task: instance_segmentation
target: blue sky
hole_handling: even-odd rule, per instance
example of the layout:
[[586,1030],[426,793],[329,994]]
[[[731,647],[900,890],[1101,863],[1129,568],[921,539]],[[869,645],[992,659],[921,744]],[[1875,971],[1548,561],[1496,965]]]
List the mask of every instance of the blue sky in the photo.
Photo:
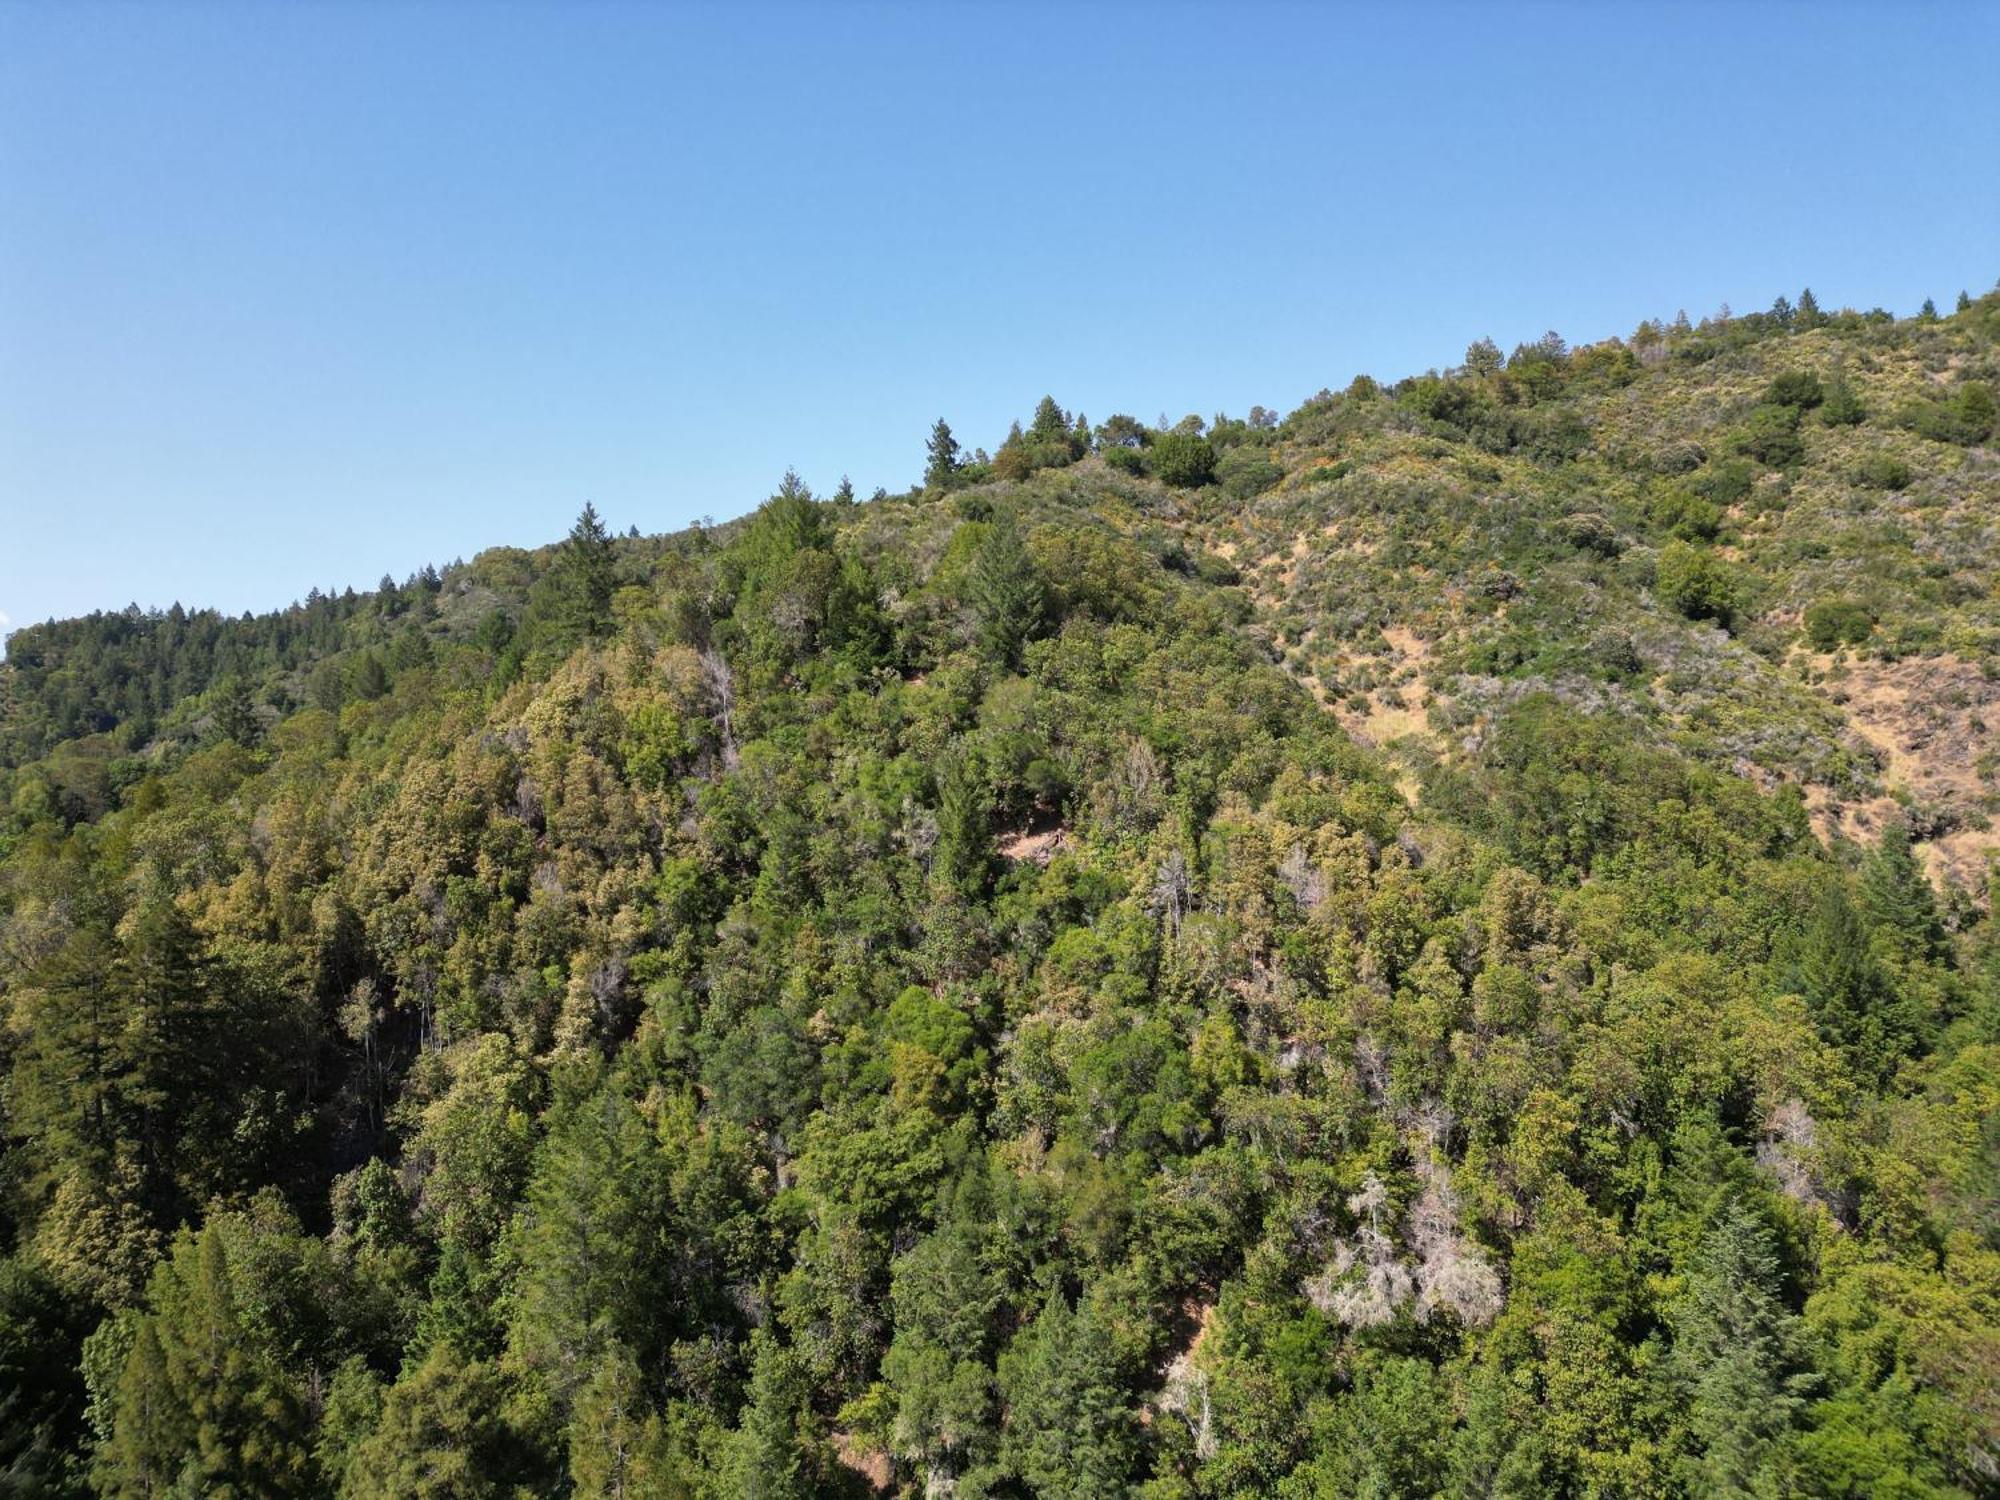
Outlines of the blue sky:
[[1622,334],[1643,316],[1759,308],[1809,282],[1824,303],[1911,309],[2000,277],[2000,5],[999,6],[0,4],[0,613],[15,624],[135,601],[259,609],[501,544],[552,540],[588,498],[614,526],[661,530],[754,507],[789,464],[824,491],[847,472],[862,492],[912,483],[932,419],[989,448],[1046,391],[1095,418],[1292,406],[1320,387],[1454,363],[1470,340]]

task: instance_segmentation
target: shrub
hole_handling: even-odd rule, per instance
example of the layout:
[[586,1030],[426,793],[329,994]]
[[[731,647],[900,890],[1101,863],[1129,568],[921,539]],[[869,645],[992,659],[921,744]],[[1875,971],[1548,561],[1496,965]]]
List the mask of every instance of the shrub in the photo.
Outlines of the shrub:
[[1655,523],[1675,536],[1690,540],[1709,540],[1715,536],[1721,525],[1723,511],[1714,501],[1685,489],[1674,487],[1662,491],[1653,501],[1650,510]]
[[1622,548],[1614,527],[1603,515],[1593,512],[1576,512],[1566,517],[1562,524],[1562,534],[1568,544],[1580,550],[1591,552],[1606,558],[1615,557]]
[[1715,461],[1707,471],[1693,482],[1696,491],[1720,507],[1726,508],[1746,498],[1754,488],[1755,470],[1751,464],[1739,457]]
[[1826,392],[1818,375],[1809,371],[1787,371],[1775,377],[1767,389],[1764,400],[1768,404],[1791,407],[1803,410],[1819,407],[1825,399]]
[[1175,487],[1194,488],[1208,484],[1213,479],[1217,462],[1214,448],[1206,439],[1189,433],[1173,432],[1161,437],[1149,451],[1150,466],[1154,475],[1164,483]]
[[1737,437],[1736,447],[1771,468],[1784,468],[1797,464],[1804,456],[1804,446],[1798,435],[1799,410],[1790,406],[1766,404],[1754,408],[1745,427]]
[[1836,375],[1819,410],[1819,419],[1828,426],[1855,426],[1864,420],[1866,412],[1857,394],[1845,377]]
[[1656,589],[1660,599],[1690,619],[1712,619],[1726,626],[1734,614],[1736,589],[1732,569],[1706,549],[1676,540],[1661,551],[1658,562]]
[[1654,457],[1653,466],[1658,473],[1665,475],[1677,475],[1690,473],[1699,468],[1706,460],[1707,456],[1700,444],[1692,441],[1681,441],[1670,444]]
[[1874,453],[1862,462],[1856,474],[1857,481],[1870,488],[1888,491],[1902,491],[1913,481],[1913,474],[1908,464],[1896,455],[1889,453]]
[[1947,400],[1918,402],[1904,413],[1904,423],[1920,435],[1933,440],[1965,446],[1977,444],[1993,433],[2000,414],[1991,388],[1982,382],[1967,382]]
[[1872,616],[1865,606],[1850,600],[1836,599],[1821,601],[1806,609],[1803,622],[1807,638],[1817,651],[1832,651],[1842,644],[1859,644],[1867,638],[1874,628]]
[[1215,464],[1215,476],[1226,493],[1236,500],[1246,500],[1271,488],[1283,478],[1284,470],[1270,458],[1263,449],[1252,446],[1239,446],[1224,454]]

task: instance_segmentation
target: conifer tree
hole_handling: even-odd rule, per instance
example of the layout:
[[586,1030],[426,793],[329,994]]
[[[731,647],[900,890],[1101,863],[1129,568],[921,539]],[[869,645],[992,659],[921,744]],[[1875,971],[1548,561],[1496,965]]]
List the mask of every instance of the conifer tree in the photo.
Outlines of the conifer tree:
[[1047,589],[1012,520],[995,521],[975,556],[968,575],[967,594],[974,611],[981,645],[992,657],[1010,669],[1018,660],[1021,646],[1043,626],[1048,604]]
[[1054,444],[1066,443],[1070,430],[1070,423],[1066,415],[1051,395],[1045,395],[1038,403],[1031,418],[1028,436],[1038,441]]
[[577,1500],[638,1500],[660,1493],[667,1476],[660,1421],[647,1410],[639,1370],[629,1351],[617,1344],[608,1350],[598,1370],[576,1399],[569,1427],[569,1469]]
[[925,487],[931,489],[948,489],[955,480],[961,465],[959,445],[946,421],[941,416],[935,424],[927,444],[928,460],[925,472]]
[[749,1397],[737,1436],[737,1494],[744,1500],[806,1500],[817,1492],[809,1453],[800,1431],[800,1416],[808,1398],[795,1360],[766,1326],[752,1335]]
[[1938,956],[1944,935],[1930,883],[1914,858],[1908,826],[1896,821],[1885,830],[1877,845],[1865,859],[1862,868],[1861,894],[1869,915],[1903,958],[1928,959]]
[[113,1432],[100,1487],[120,1497],[162,1494],[161,1475],[171,1475],[178,1492],[229,1497],[274,1496],[308,1493],[313,1477],[305,1414],[295,1385],[247,1326],[240,1310],[222,1227],[212,1220],[197,1237],[185,1237],[154,1280],[151,1313],[142,1322],[119,1384]]
[[1780,1301],[1777,1258],[1770,1231],[1740,1204],[1731,1204],[1703,1239],[1675,1323],[1673,1366],[1688,1396],[1687,1422],[1700,1451],[1687,1462],[1693,1491],[1706,1495],[1752,1497],[1775,1492],[1768,1470],[1775,1446],[1795,1424],[1818,1379],[1807,1364],[1799,1322]]
[[388,1392],[375,1432],[355,1451],[340,1492],[341,1500],[496,1500],[516,1492],[513,1487],[522,1477],[523,1460],[501,1414],[507,1395],[505,1381],[491,1364],[467,1361],[448,1344],[442,1344]]
[[613,577],[612,546],[609,536],[593,505],[586,502],[557,556],[549,576],[550,589],[545,597],[545,615],[567,639],[601,636],[609,627]]
[[1001,1381],[1006,1394],[1007,1418],[1002,1445],[1002,1460],[1033,1494],[1056,1500],[1085,1500],[1122,1491],[1136,1456],[1136,1433],[1109,1342],[1090,1311],[1072,1312],[1059,1288],[1051,1290],[1034,1322],[1019,1336],[1001,1363]]
[[213,713],[216,730],[222,737],[244,747],[254,747],[261,736],[262,727],[256,714],[254,701],[248,684],[241,677],[231,674],[218,685]]

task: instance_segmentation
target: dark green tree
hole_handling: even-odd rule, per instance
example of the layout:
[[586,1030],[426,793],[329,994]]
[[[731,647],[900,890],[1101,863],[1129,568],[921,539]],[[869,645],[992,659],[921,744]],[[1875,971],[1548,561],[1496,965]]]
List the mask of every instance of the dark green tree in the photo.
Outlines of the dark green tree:
[[1209,483],[1213,476],[1217,459],[1214,448],[1206,438],[1192,433],[1174,431],[1162,435],[1149,450],[1148,461],[1154,475],[1167,485],[1184,488],[1195,488]]
[[1052,444],[1067,444],[1072,425],[1067,416],[1051,395],[1045,395],[1038,403],[1031,418],[1027,436],[1034,440]]
[[983,1218],[986,1197],[979,1177],[970,1176],[945,1224],[897,1261],[893,1275],[894,1338],[882,1364],[883,1378],[895,1401],[893,1442],[897,1452],[932,1478],[949,1479],[990,1458],[996,1432],[992,1348],[996,1315],[1003,1302],[1003,1287],[992,1261],[989,1232]]
[[1041,630],[1048,611],[1048,590],[1013,521],[1005,519],[993,523],[974,557],[967,576],[967,600],[973,611],[981,646],[992,658],[1010,668],[1017,663],[1022,645]]
[[150,1314],[143,1322],[118,1387],[116,1419],[99,1483],[105,1493],[121,1497],[162,1494],[161,1477],[169,1475],[180,1493],[235,1497],[309,1494],[314,1478],[306,1414],[294,1381],[245,1318],[221,1227],[212,1221],[199,1236],[185,1236],[152,1284]]
[[559,645],[602,636],[611,625],[610,603],[614,587],[613,544],[593,505],[586,503],[546,574],[536,587],[531,611],[536,620]]
[[1828,385],[1824,399],[1819,409],[1819,420],[1830,426],[1855,426],[1864,420],[1866,412],[1855,389],[1844,373],[1837,371]]
[[801,1418],[809,1398],[795,1360],[767,1327],[753,1334],[750,1345],[751,1371],[749,1395],[737,1436],[735,1493],[745,1500],[805,1500],[818,1493],[814,1458],[801,1431]]
[[1688,1289],[1676,1312],[1673,1369],[1687,1397],[1687,1424],[1697,1450],[1686,1462],[1692,1490],[1703,1495],[1754,1497],[1776,1492],[1769,1470],[1776,1448],[1796,1425],[1819,1380],[1808,1361],[1798,1318],[1783,1306],[1775,1243],[1768,1227],[1740,1204],[1730,1204],[1704,1237],[1688,1276]]
[[1912,852],[1909,826],[1897,820],[1889,825],[1862,865],[1861,894],[1865,910],[1879,933],[1885,934],[1900,957],[1928,961],[1940,956],[1945,937],[1932,887]]
[[448,1344],[442,1344],[387,1393],[376,1429],[355,1451],[340,1491],[341,1500],[492,1500],[515,1493],[513,1486],[526,1477],[520,1445],[502,1417],[508,1392],[504,1379],[490,1363],[468,1362]]
[[226,739],[244,747],[254,747],[261,737],[262,727],[249,684],[240,676],[232,675],[226,678],[216,687],[213,711],[216,732]]
[[928,459],[925,474],[925,486],[930,489],[940,490],[950,488],[956,479],[961,466],[960,447],[946,421],[941,416],[935,424],[927,444]]
[[1002,1441],[1002,1462],[1033,1494],[1057,1500],[1080,1500],[1124,1491],[1138,1453],[1137,1431],[1109,1339],[1087,1300],[1081,1313],[1072,1311],[1059,1289],[1052,1289],[1033,1323],[1018,1336],[1000,1364],[1000,1378],[1007,1407]]

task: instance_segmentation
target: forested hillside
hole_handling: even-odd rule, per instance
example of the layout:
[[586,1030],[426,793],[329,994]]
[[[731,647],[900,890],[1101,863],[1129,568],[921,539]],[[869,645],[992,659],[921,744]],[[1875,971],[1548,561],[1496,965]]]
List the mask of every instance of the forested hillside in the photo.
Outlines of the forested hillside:
[[1658,323],[1592,346],[1473,344],[1458,367],[1235,418],[1091,421],[1047,398],[990,452],[967,452],[940,420],[907,494],[817,498],[796,477],[739,523],[615,537],[590,509],[557,547],[499,552],[256,618],[131,610],[17,631],[0,677],[0,1494],[28,1496],[1373,1496],[1975,1496],[2000,1489],[2000,954],[1987,879],[2000,828],[2000,292],[1911,318],[1819,309],[1809,293],[1760,315]]

